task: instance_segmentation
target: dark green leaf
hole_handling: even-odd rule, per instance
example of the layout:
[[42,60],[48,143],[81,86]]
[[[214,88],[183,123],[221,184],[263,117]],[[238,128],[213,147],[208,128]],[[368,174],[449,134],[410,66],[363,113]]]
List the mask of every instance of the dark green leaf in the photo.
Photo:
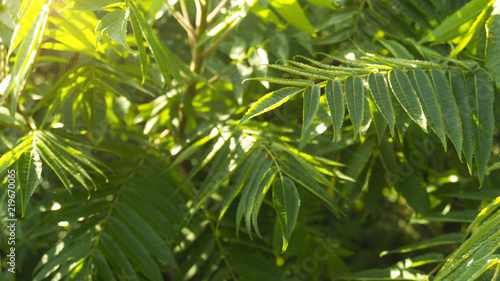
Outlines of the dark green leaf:
[[307,88],[304,93],[303,114],[303,123],[302,127],[301,138],[304,138],[304,134],[312,123],[316,114],[318,110],[319,106],[320,91],[319,86],[315,85]]

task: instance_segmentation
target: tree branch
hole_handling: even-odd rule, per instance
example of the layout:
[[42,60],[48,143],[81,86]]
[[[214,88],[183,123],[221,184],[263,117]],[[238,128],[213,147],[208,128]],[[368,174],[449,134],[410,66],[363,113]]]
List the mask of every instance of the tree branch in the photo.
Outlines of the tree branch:
[[207,18],[207,22],[210,23],[212,22],[219,13],[222,8],[230,1],[228,0],[222,0],[214,9],[208,16]]

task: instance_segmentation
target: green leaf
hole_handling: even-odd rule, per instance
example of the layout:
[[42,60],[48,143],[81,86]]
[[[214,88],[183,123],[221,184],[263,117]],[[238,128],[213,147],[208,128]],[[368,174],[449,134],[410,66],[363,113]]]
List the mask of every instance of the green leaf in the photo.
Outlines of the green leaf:
[[248,78],[243,81],[243,83],[247,81],[254,81],[252,80],[259,81],[263,81],[278,84],[290,86],[297,86],[306,87],[314,85],[314,82],[310,81],[311,80],[295,79],[287,79],[271,77],[260,77],[256,78]]
[[473,269],[473,271],[464,273],[463,277],[469,277],[476,272],[485,264],[487,260],[492,260],[493,257],[497,258],[498,263],[498,255],[492,255],[500,246],[498,242],[500,238],[500,216],[497,212],[479,227],[476,232],[460,246],[460,248],[451,255],[438,273],[435,280],[449,280],[458,276],[465,270]]
[[488,39],[485,62],[488,70],[493,79],[496,83],[498,89],[500,89],[500,62],[497,57],[496,54],[500,53],[500,15],[497,11],[497,14],[492,15],[487,24],[488,32]]
[[431,68],[427,74],[432,82],[435,93],[436,91],[443,115],[444,123],[447,135],[451,140],[455,147],[460,160],[461,160],[463,139],[462,124],[456,101],[451,91],[450,85],[443,72]]
[[227,211],[230,205],[236,197],[240,192],[249,176],[257,159],[261,158],[263,153],[261,149],[250,154],[250,155],[244,162],[238,170],[239,174],[235,181],[231,190],[225,198],[223,205],[220,210],[219,217],[218,215],[217,229],[222,218]]
[[246,183],[237,208],[236,219],[236,233],[239,238],[239,227],[247,206],[248,197],[257,175],[259,172],[261,167],[264,163],[266,159],[266,153],[262,153],[257,159],[251,169]]
[[138,51],[141,65],[141,69],[142,77],[141,86],[145,82],[147,74],[148,69],[149,57],[147,56],[146,49],[144,45],[144,40],[142,34],[141,29],[138,22],[136,18],[132,17],[130,17],[135,39],[137,44]]
[[329,109],[330,117],[332,121],[334,131],[333,142],[340,136],[340,131],[342,127],[343,122],[345,113],[344,99],[341,82],[337,80],[334,81],[330,80],[327,83],[325,93]]
[[474,153],[475,161],[478,167],[480,186],[482,186],[484,174],[491,154],[495,120],[493,112],[494,93],[489,74],[483,70],[479,70],[472,76],[467,76],[467,89],[468,103],[472,114],[473,130],[473,136],[475,148]]
[[383,189],[386,185],[386,180],[384,171],[379,169],[380,162],[377,160],[371,168],[369,176],[368,185],[368,189],[365,195],[365,204],[363,214],[363,219],[365,219],[374,209],[379,202],[382,197],[382,193]]
[[413,223],[422,223],[426,224],[431,221],[440,222],[453,222],[468,223],[472,222],[479,212],[470,209],[463,211],[451,211],[445,214],[437,214],[419,217],[417,218],[412,218],[410,221]]
[[28,33],[36,23],[47,2],[47,1],[42,0],[40,1],[23,1],[20,11],[19,17],[19,21],[15,28],[14,32],[11,39],[10,46],[7,56],[9,57],[13,52],[19,45],[27,35]]
[[[309,65],[294,61],[290,61],[288,60],[286,61],[290,63],[300,67],[306,69],[317,71],[324,71],[327,73],[332,73],[332,75],[337,72],[362,73],[368,73],[373,72],[369,69],[360,68],[352,67],[342,67],[334,65],[327,64],[301,55],[297,55],[293,57],[295,58],[298,57],[303,59],[317,66],[321,67],[322,68],[318,68],[310,66]],[[328,72],[328,70],[332,70],[334,72]]]
[[401,184],[401,193],[405,198],[411,208],[417,213],[425,215],[429,214],[430,210],[430,203],[428,195],[425,189],[422,185],[423,179],[417,176],[415,172],[409,176],[405,177]]
[[239,126],[248,120],[254,117],[262,114],[276,108],[280,106],[299,93],[302,89],[292,87],[284,88],[267,94],[263,97],[259,99],[256,103],[251,106],[245,115],[240,121],[237,126]]
[[[18,102],[21,92],[31,72],[39,47],[42,42],[44,33],[47,25],[47,21],[50,11],[50,5],[36,6],[43,1],[30,1],[28,11],[21,20],[14,34],[8,55],[9,57],[13,50],[20,42],[20,47],[17,53],[15,62],[11,72],[11,77],[8,85],[0,101],[0,105],[8,97],[10,92],[12,91],[10,112],[13,117],[17,110]],[[31,23],[31,19],[24,19],[29,16],[33,16],[37,19]]]
[[24,217],[25,211],[29,200],[41,180],[42,164],[40,157],[35,146],[31,150],[23,153],[19,159],[18,164],[19,186],[20,186],[22,209],[22,217]]
[[363,173],[362,173],[369,161],[371,157],[374,146],[374,142],[373,139],[367,139],[363,144],[363,145],[356,149],[352,155],[347,166],[346,175],[356,180],[356,182],[348,181],[344,184],[344,188],[346,195],[347,204],[349,205],[353,203],[355,198],[358,196],[361,191],[362,187],[364,183],[364,178],[360,177]]
[[[475,227],[479,227],[484,221],[497,211],[500,206],[500,197],[496,197],[493,201],[484,208],[481,211],[474,220],[468,227],[466,233],[469,234]],[[483,189],[483,190],[480,191],[488,191]],[[490,198],[492,198],[490,193]],[[485,200],[489,200],[487,199],[482,199]],[[492,191],[494,190],[488,190]]]
[[328,70],[320,69],[312,67],[292,61],[288,61],[292,64],[296,64],[305,69],[311,70],[313,71],[309,71],[294,67],[278,65],[274,64],[268,65],[266,66],[273,68],[288,72],[294,74],[306,77],[313,79],[333,79],[337,76],[352,76],[354,72],[349,72],[337,70]]
[[1,173],[20,158],[23,153],[33,147],[33,134],[29,134],[19,139],[18,142],[15,147],[5,153],[0,159],[0,173]]
[[129,9],[120,10],[108,13],[100,20],[96,28],[96,44],[100,41],[103,35],[105,34],[112,40],[128,49],[130,49],[126,41],[127,33],[127,29],[128,19],[130,11]]
[[279,162],[279,168],[289,177],[300,184],[304,188],[308,191],[318,199],[333,213],[338,217],[341,213],[338,207],[335,203],[333,199],[327,191],[326,188],[318,184],[315,179],[311,177],[308,173],[304,173],[303,168],[295,159],[287,157]]
[[[465,33],[458,44],[455,47],[450,54],[450,57],[454,57],[460,53],[464,49],[469,45],[474,44],[475,41],[471,42],[478,32],[484,31],[485,21],[489,17],[490,13],[489,9],[486,7],[474,21],[471,25],[466,34]],[[481,52],[481,57],[484,53],[484,48]],[[476,52],[480,52],[479,50]]]
[[396,41],[392,40],[387,40],[380,39],[376,40],[379,41],[385,48],[389,50],[394,57],[399,58],[405,59],[412,60],[414,59],[413,55],[401,44]]
[[101,233],[99,237],[100,237],[101,243],[98,244],[100,250],[103,254],[108,262],[112,265],[115,270],[119,273],[120,279],[124,279],[136,281],[140,281],[139,280],[132,266],[127,257],[121,248],[117,244],[113,239],[104,233]]
[[[110,217],[107,222],[107,226],[110,227],[105,229],[113,232],[114,241],[124,250],[128,248],[129,256],[140,269],[141,273],[145,275],[149,280],[163,280],[161,273],[157,264],[151,257],[139,240],[122,222],[112,217]],[[138,227],[135,224],[134,227]]]
[[312,123],[317,112],[319,107],[320,90],[319,86],[315,85],[311,87],[309,87],[305,90],[303,100],[304,98],[303,107],[303,122],[302,127],[301,138],[304,138],[304,134],[309,128]]
[[[266,177],[267,173],[271,171],[271,165],[274,163],[270,160],[265,160],[263,164],[258,167],[258,171],[253,181],[251,186],[248,186],[249,190],[245,205],[245,221],[248,233],[252,240],[251,227],[251,220],[254,206],[259,188]],[[268,182],[264,183],[267,184]]]
[[299,4],[297,0],[273,0],[268,3],[286,20],[292,25],[297,28],[310,34],[314,34],[314,29],[307,18]]
[[419,125],[427,133],[426,124],[426,119],[423,112],[417,96],[415,92],[407,75],[402,71],[397,69],[389,72],[389,79],[391,88],[395,96],[402,107],[407,113],[413,121]]
[[83,119],[86,124],[88,131],[92,137],[92,139],[96,144],[100,141],[104,133],[106,122],[106,114],[107,108],[104,93],[95,87],[93,87],[84,94],[83,101],[81,102]]
[[157,63],[160,69],[164,85],[170,84],[170,75],[173,75],[179,82],[184,80],[181,74],[182,73],[188,76],[192,76],[192,74],[182,61],[175,56],[170,49],[168,49],[166,45],[162,44],[150,26],[144,21],[144,17],[138,9],[134,0],[131,0],[126,2],[132,11],[131,16],[132,20],[136,20],[143,35],[146,40]]
[[178,267],[176,261],[171,252],[168,246],[160,236],[156,233],[152,227],[141,218],[139,214],[135,212],[132,208],[120,202],[116,202],[116,208],[117,212],[125,219],[131,229],[135,230],[137,236],[135,237],[140,237],[140,241],[144,244],[148,251],[158,258],[166,262],[176,268]]
[[427,42],[434,42],[435,44],[443,42],[450,40],[464,32],[459,27],[466,23],[470,20],[475,18],[485,9],[491,6],[494,2],[494,0],[473,0],[468,3],[459,10],[449,17],[444,21],[430,34],[425,37],[418,42],[421,44]]
[[101,252],[99,250],[95,250],[92,254],[93,260],[99,273],[104,280],[117,281],[114,277],[113,273],[106,260],[103,256]]
[[46,164],[53,170],[56,175],[61,181],[67,190],[71,193],[71,188],[73,187],[73,183],[71,182],[63,168],[59,163],[59,162],[56,157],[56,156],[49,148],[45,146],[43,142],[42,142],[38,144],[38,148],[40,153],[40,155]]
[[281,226],[283,241],[282,252],[286,251],[292,233],[296,223],[300,206],[300,198],[296,187],[292,180],[280,173],[280,177],[273,185],[273,204],[275,209]]
[[443,121],[443,115],[436,94],[439,95],[440,93],[436,92],[436,90],[431,83],[429,79],[423,70],[419,68],[408,71],[408,75],[415,91],[419,99],[423,109],[427,122],[430,127],[437,135],[441,141],[446,152],[447,142],[445,134],[445,127]]
[[465,237],[462,233],[448,233],[425,240],[418,242],[406,245],[402,247],[380,253],[380,257],[387,255],[387,254],[404,253],[415,251],[432,247],[450,244],[458,244],[462,243],[462,242]]
[[254,200],[254,203],[252,211],[252,223],[255,230],[257,234],[261,239],[263,237],[260,233],[258,225],[258,215],[260,208],[261,207],[265,197],[274,179],[277,172],[277,169],[273,167],[269,170],[261,181]]
[[458,111],[459,112],[462,126],[463,138],[463,151],[468,168],[471,175],[472,173],[472,159],[474,151],[473,131],[471,113],[467,99],[467,95],[466,84],[463,72],[457,68],[452,68],[449,72],[450,89],[457,103]]
[[41,260],[38,266],[41,266],[41,268],[32,279],[33,281],[44,280],[56,269],[62,264],[73,259],[77,254],[83,251],[89,254],[92,247],[93,242],[91,239],[91,235],[85,235],[85,236],[71,244],[67,245],[62,244],[63,247],[61,251],[56,254],[52,255],[48,258],[48,262],[44,263]]
[[73,5],[72,9],[83,10],[97,10],[110,6],[114,6],[122,3],[124,3],[119,0],[73,0]]
[[368,78],[369,87],[374,101],[383,117],[384,117],[388,124],[392,135],[394,135],[395,116],[393,111],[391,99],[387,85],[383,74],[377,73],[371,73]]
[[241,164],[244,159],[250,154],[253,148],[253,140],[241,134],[237,133],[238,137],[233,137],[226,142],[224,149],[228,150],[228,153],[224,153],[220,152],[217,156],[214,162],[214,166],[210,170],[198,191],[193,199],[192,208],[191,212],[193,213],[197,211],[201,206],[223,183],[227,179],[228,179]]
[[348,77],[345,82],[345,95],[350,118],[354,127],[354,139],[356,139],[360,128],[363,121],[364,101],[365,103],[363,80],[359,77]]

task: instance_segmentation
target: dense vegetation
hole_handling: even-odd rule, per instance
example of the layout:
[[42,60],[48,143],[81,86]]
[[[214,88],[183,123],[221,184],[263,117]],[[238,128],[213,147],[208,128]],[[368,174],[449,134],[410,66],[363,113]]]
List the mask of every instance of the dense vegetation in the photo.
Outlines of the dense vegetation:
[[2,0],[0,8],[0,91],[1,265],[1,280],[403,280],[500,280],[500,168],[498,138],[500,71],[500,1],[490,0],[96,0]]

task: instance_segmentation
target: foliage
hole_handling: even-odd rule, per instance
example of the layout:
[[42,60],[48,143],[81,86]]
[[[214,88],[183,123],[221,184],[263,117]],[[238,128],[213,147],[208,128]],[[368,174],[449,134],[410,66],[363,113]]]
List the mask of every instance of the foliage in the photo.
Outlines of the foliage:
[[[5,0],[0,8],[0,139],[2,236],[8,235],[8,180],[16,170],[16,276],[8,272],[7,258],[2,254],[2,278],[8,280],[460,280],[497,280],[499,275],[499,176],[498,120],[500,79],[498,59],[499,1],[489,0],[361,0],[272,0],[220,1],[104,0]],[[8,244],[2,244],[2,253],[10,252]]]

